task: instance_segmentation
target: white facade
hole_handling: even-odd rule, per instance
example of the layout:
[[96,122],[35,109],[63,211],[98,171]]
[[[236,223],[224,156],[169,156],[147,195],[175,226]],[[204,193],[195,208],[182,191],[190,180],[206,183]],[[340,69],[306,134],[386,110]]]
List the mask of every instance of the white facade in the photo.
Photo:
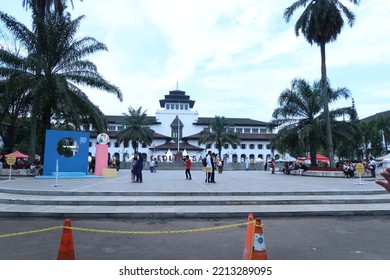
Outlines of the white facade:
[[[157,110],[155,117],[149,116],[153,124],[149,127],[155,131],[155,138],[153,142],[149,147],[144,144],[139,144],[138,151],[143,154],[147,161],[154,157],[161,161],[170,161],[175,160],[175,156],[178,151],[186,153],[187,152],[194,161],[200,161],[205,154],[209,149],[218,154],[215,144],[208,146],[198,144],[199,133],[208,128],[210,121],[215,118],[209,118],[199,117],[198,111],[193,109],[194,101],[189,99],[184,91],[174,90],[176,91],[170,91],[169,95],[165,95],[165,99],[160,100],[160,109]],[[240,144],[235,147],[227,144],[224,146],[221,152],[226,162],[259,161],[275,155],[271,153],[270,146],[270,141],[275,135],[271,133],[267,133],[266,127],[267,123],[250,119],[240,118],[225,118],[233,131],[240,133]],[[125,128],[121,121],[124,116],[106,116],[109,123],[109,129],[106,133],[110,136],[109,147],[109,152],[112,157],[114,154],[119,155],[121,161],[127,161],[131,158],[133,151],[130,143],[116,143],[116,134]],[[96,152],[96,135],[101,132],[91,132],[90,147],[90,151],[93,157]]]
[[183,136],[187,136],[199,133],[199,127],[193,126],[190,124],[197,122],[199,115],[197,111],[193,111],[189,109],[185,111],[183,110],[169,110],[163,109],[165,110],[156,110],[156,121],[161,123],[161,125],[154,125],[152,128],[155,132],[164,135],[171,135],[171,124],[174,123],[175,119],[178,117],[180,121],[184,124],[183,129]]

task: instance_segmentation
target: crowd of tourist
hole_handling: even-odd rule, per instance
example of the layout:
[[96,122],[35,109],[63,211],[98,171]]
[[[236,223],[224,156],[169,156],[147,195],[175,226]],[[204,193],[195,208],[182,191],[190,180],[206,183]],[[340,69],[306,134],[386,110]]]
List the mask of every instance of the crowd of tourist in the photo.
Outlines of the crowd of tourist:
[[298,170],[299,175],[302,175],[303,172],[308,170],[308,167],[304,161],[294,161],[290,162],[285,162],[282,168],[281,167],[281,172],[287,175],[289,175],[291,174],[291,170]]

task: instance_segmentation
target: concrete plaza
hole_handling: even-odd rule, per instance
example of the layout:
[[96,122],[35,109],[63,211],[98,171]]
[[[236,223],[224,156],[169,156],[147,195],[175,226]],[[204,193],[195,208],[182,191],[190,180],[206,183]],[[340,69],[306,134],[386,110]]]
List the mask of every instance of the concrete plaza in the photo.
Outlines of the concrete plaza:
[[216,174],[216,184],[205,183],[205,173],[199,170],[192,171],[192,180],[185,180],[184,170],[159,170],[155,173],[150,173],[148,169],[143,171],[143,183],[130,183],[130,170],[119,170],[115,177],[107,178],[61,179],[38,179],[31,177],[15,177],[10,181],[4,177],[0,182],[0,216],[90,217],[160,218],[194,218],[217,217],[246,217],[249,212],[266,216],[355,215],[381,215],[390,213],[390,195],[370,178],[354,179],[283,175],[282,173],[273,174],[263,171],[225,171],[221,174]]

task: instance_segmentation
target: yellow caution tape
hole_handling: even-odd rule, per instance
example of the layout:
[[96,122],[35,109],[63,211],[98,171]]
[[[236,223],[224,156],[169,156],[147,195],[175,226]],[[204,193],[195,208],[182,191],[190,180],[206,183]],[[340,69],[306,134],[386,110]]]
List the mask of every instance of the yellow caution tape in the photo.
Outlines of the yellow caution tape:
[[22,232],[6,234],[0,235],[0,238],[19,236],[38,233],[45,232],[53,230],[61,229],[65,229],[81,231],[99,233],[123,234],[141,235],[164,234],[171,234],[190,233],[210,231],[217,230],[226,229],[235,227],[244,226],[254,222],[255,227],[263,226],[261,225],[256,225],[254,220],[249,222],[246,222],[228,225],[217,226],[213,227],[205,228],[194,229],[176,230],[149,231],[136,231],[114,230],[108,230],[85,228],[74,227],[62,226],[56,226],[54,227],[41,229]]
[[177,230],[173,230],[151,231],[135,231],[113,230],[108,230],[92,229],[88,228],[68,227],[63,227],[65,228],[73,230],[92,232],[99,233],[125,234],[141,235],[144,234],[171,234],[188,233],[201,232],[208,231],[225,229],[230,228],[247,225],[249,223],[247,222],[243,223],[219,226],[206,228],[193,229]]
[[28,231],[22,232],[13,233],[0,235],[0,238],[9,237],[20,236],[25,235],[38,233],[45,232],[49,231],[63,228],[63,226],[55,226],[57,227],[53,227],[41,229]]

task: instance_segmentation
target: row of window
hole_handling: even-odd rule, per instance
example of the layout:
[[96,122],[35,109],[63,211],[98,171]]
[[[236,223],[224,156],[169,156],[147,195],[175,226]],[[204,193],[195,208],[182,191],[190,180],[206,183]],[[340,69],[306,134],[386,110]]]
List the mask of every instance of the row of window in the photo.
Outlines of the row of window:
[[165,109],[170,110],[188,110],[189,108],[189,104],[185,103],[166,103],[165,105]]
[[122,131],[124,128],[124,126],[122,125],[117,126],[113,125],[109,125],[108,127],[108,131]]
[[[256,134],[263,133],[267,133],[267,132],[266,128],[231,128],[228,130],[232,132],[243,133],[249,133]],[[109,125],[108,127],[108,131],[122,131],[125,127],[122,125]],[[208,128],[204,128],[207,130],[208,130]],[[177,135],[177,130],[176,133]]]
[[267,132],[266,128],[235,128],[236,129],[232,128],[228,129],[232,132],[243,133],[249,133],[256,134],[263,133],[267,133]]
[[[256,144],[258,145],[252,144],[248,144],[249,150],[250,149],[255,149],[256,145],[257,147],[257,149],[263,149],[264,144]],[[225,144],[223,148],[227,150],[227,149],[231,148],[232,149],[237,149],[237,145],[233,145]],[[114,146],[115,148],[119,148],[120,147],[120,143],[116,142],[114,142]],[[241,144],[240,147],[242,149],[246,149],[247,145],[247,144]],[[128,148],[129,146],[129,142],[125,142],[124,144],[124,148]],[[206,149],[211,149],[211,144],[207,144],[209,145],[206,145]],[[142,148],[147,148],[147,145],[144,143],[142,143]],[[266,149],[270,149],[270,144],[266,144]],[[91,147],[93,146],[93,142],[89,142],[89,147]],[[109,142],[107,143],[108,147],[111,147],[111,142]],[[216,144],[214,144],[214,149],[217,149]]]
[[[265,157],[263,154],[258,154],[257,157],[253,154],[251,154],[248,156],[245,154],[241,154],[240,156],[240,160],[241,162],[245,162],[247,159],[255,161],[260,158],[262,160],[264,160],[266,157],[267,159],[271,158],[271,154],[267,154]],[[233,162],[237,162],[238,156],[237,154],[233,154],[232,157]],[[226,155],[225,153],[225,157],[228,157],[227,153]]]
[[[240,147],[242,149],[246,149],[248,145],[249,149],[255,149],[256,146],[258,150],[259,149],[263,149],[264,145],[263,144],[241,144]],[[224,144],[224,146],[223,148],[227,150],[228,149],[237,149],[237,145],[234,145]],[[207,149],[211,149],[211,144],[209,144],[205,146]],[[266,144],[266,149],[271,149],[270,144]],[[216,143],[215,145],[214,143],[214,148],[217,149]]]

